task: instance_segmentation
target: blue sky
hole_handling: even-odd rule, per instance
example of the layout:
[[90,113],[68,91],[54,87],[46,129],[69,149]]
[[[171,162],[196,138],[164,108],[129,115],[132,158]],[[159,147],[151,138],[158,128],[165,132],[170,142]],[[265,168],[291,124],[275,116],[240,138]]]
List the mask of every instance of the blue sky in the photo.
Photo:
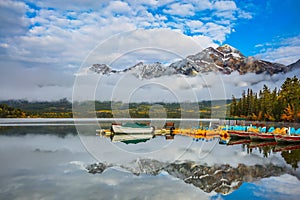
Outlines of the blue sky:
[[[130,31],[143,30],[135,33],[135,37],[140,38],[139,42],[144,43],[149,40],[159,43],[163,41],[168,41],[168,45],[180,49],[185,56],[196,53],[204,48],[211,46],[215,47],[227,43],[235,47],[247,56],[254,56],[260,59],[286,64],[290,64],[300,59],[300,26],[299,22],[300,14],[300,1],[296,0],[235,0],[228,0],[224,1],[216,0],[188,0],[184,1],[164,0],[160,1],[154,0],[99,1],[89,0],[85,1],[77,0],[49,0],[1,0],[0,5],[0,74],[1,85],[5,86],[10,80],[17,88],[22,77],[19,72],[31,80],[32,84],[45,86],[54,85],[59,82],[59,86],[70,86],[83,61],[96,46],[116,34],[121,34]],[[156,36],[144,32],[148,30],[154,32],[158,30],[171,30],[177,32],[199,44],[201,48],[192,51],[183,44],[178,45],[176,40],[170,41],[168,34],[163,34]],[[109,55],[105,54],[104,58],[99,58],[99,62],[105,63]],[[131,44],[127,43],[130,50]],[[33,74],[39,74],[38,78]],[[48,74],[44,77],[40,74]]]
[[[245,55],[255,55],[264,52],[264,48],[278,48],[289,44],[283,44],[286,39],[297,38],[299,34],[300,23],[298,19],[300,18],[300,1],[285,1],[274,0],[270,1],[253,1],[253,4],[248,4],[248,6],[253,6],[254,10],[252,19],[238,23],[235,28],[235,32],[229,35],[225,42],[233,45],[238,47]],[[246,1],[241,1],[236,4],[239,5],[245,4]],[[296,40],[294,45],[297,45]]]

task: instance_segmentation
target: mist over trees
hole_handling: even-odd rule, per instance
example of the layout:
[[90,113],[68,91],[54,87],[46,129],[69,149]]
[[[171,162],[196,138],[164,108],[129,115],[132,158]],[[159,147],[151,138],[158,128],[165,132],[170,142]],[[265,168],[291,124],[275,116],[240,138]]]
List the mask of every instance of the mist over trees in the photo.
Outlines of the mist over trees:
[[274,90],[269,90],[268,86],[264,85],[263,89],[256,93],[254,93],[251,88],[242,93],[242,98],[238,99],[233,96],[232,101],[230,107],[230,116],[242,117],[246,118],[250,120],[261,121],[277,121],[296,122],[300,122],[300,80],[295,76],[292,78],[287,78],[282,85],[280,89],[275,88]]

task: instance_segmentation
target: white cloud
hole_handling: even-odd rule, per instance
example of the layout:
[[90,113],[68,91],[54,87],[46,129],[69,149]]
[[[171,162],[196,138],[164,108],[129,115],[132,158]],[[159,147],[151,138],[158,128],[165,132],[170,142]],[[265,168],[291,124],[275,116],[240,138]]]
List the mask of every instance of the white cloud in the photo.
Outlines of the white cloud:
[[[58,0],[50,0],[52,1],[44,0],[37,0],[39,1],[33,0],[27,0],[27,1],[32,3],[43,9],[52,8],[58,9],[63,11],[68,10],[73,10],[77,11],[90,10],[91,8],[96,9],[96,10],[100,8],[100,3],[96,1],[92,0],[84,0],[86,1],[78,0],[66,0],[62,1]],[[105,4],[110,2],[110,0],[101,0],[101,4]]]
[[183,58],[188,55],[196,53],[202,50],[201,43],[199,46],[200,41],[196,42],[192,38],[170,30],[171,29],[151,29],[147,30],[141,29],[136,30],[116,35],[102,43],[92,51],[83,66],[88,66],[94,63],[104,63],[109,64],[114,62],[114,68],[123,68],[133,66],[140,60],[147,60],[147,63],[160,62],[168,62],[175,57]]
[[234,1],[217,1],[213,4],[213,8],[217,10],[217,11],[221,11],[236,10],[237,8],[237,7]]
[[213,5],[213,9],[215,9],[214,15],[220,18],[222,19],[220,20],[224,20],[228,19],[232,22],[233,22],[237,19],[236,16],[237,7],[234,1],[216,1]]
[[222,43],[225,39],[227,34],[231,33],[231,28],[227,26],[220,25],[213,23],[209,22],[207,23],[201,27],[200,31],[205,35],[208,36],[214,40],[220,42],[218,43]]
[[[148,80],[141,80],[135,77],[131,74],[118,74],[107,76],[98,76],[87,74],[84,76],[79,77],[76,87],[77,100],[83,100],[82,98],[95,98],[99,100],[131,101],[135,101],[140,102],[144,101],[157,102],[163,101],[174,102],[183,102],[188,101],[195,102],[205,100],[226,99],[230,99],[233,94],[236,98],[240,98],[243,91],[251,88],[255,93],[262,89],[265,84],[271,89],[280,88],[286,78],[298,73],[299,73],[299,70],[283,74],[277,74],[272,76],[265,74],[259,74],[249,73],[244,75],[240,75],[236,72],[229,75],[219,74],[214,73],[202,74],[198,76],[190,77],[176,75],[166,76]],[[94,90],[97,85],[97,91]],[[96,81],[99,79],[99,83]]]
[[192,37],[198,44],[199,45],[204,49],[208,47],[212,47],[216,48],[218,46],[217,44],[213,42],[212,38],[207,36],[201,35],[197,36],[194,36]]
[[194,33],[196,32],[200,32],[200,28],[203,26],[203,22],[202,22],[198,20],[189,20],[191,21],[187,21],[186,24]]
[[115,14],[131,14],[131,9],[128,4],[127,2],[119,1],[111,1],[107,7],[106,6],[105,11],[106,15]]
[[193,16],[195,14],[194,11],[194,6],[191,4],[184,4],[178,3],[174,3],[169,6],[168,5],[168,9],[164,9],[163,12],[169,14],[173,15],[186,16]]
[[224,11],[220,11],[215,13],[216,16],[222,19],[220,20],[223,21],[227,19],[228,19],[232,20],[229,22],[231,22],[237,19],[235,16],[235,12],[234,12],[231,10],[226,10]]
[[247,12],[239,9],[238,14],[239,18],[250,19],[254,18],[253,17],[253,13]]
[[0,14],[1,12],[0,19],[0,36],[3,37],[7,37],[13,35],[20,35],[25,33],[26,29],[26,28],[30,23],[30,21],[24,16],[28,8],[26,4],[23,2],[14,1],[6,0],[2,0],[4,1],[0,1]]
[[191,0],[191,1],[195,7],[197,11],[207,10],[208,8],[208,10],[212,9],[213,5],[213,3],[209,0],[201,0],[201,2],[200,2],[197,0]]
[[281,43],[285,45],[300,45],[300,35],[296,35],[298,36],[287,38],[285,38]]
[[295,62],[300,59],[300,35],[297,36],[283,39],[278,42],[274,42],[271,46],[269,43],[261,44],[256,45],[257,48],[262,48],[261,53],[256,55],[259,58],[270,61],[284,64],[286,65],[291,64]]
[[300,59],[300,46],[282,46],[284,47],[273,48],[275,49],[271,48],[267,49],[264,53],[258,54],[257,56],[265,60],[266,60],[283,64],[287,65],[295,62]]

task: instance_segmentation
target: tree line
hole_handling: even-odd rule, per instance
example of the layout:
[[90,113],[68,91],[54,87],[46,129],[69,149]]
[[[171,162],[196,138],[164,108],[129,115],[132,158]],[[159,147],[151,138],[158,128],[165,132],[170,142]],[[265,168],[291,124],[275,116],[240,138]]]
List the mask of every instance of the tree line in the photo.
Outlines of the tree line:
[[237,99],[236,97],[232,96],[232,101],[230,107],[230,115],[237,117],[242,117],[246,118],[250,120],[261,121],[277,121],[296,122],[300,122],[300,80],[295,76],[292,78],[287,78],[280,88],[280,89],[275,88],[273,91],[264,84],[263,89],[256,93],[251,89],[249,89],[247,91],[243,91],[241,98]]
[[22,111],[21,109],[17,109],[13,107],[9,106],[5,104],[0,104],[0,118],[25,118],[26,116],[26,112]]

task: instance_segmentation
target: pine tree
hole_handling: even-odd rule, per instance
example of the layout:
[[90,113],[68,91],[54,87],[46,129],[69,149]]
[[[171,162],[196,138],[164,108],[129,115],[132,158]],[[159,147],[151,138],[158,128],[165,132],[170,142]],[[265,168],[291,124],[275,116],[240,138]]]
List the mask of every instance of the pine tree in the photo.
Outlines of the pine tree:
[[234,96],[233,94],[232,99],[232,100],[230,108],[230,115],[232,116],[236,116],[237,114],[237,102],[235,97]]
[[258,94],[253,93],[252,89],[247,89],[247,95],[244,90],[241,97],[238,101],[233,95],[230,110],[230,116],[238,116],[242,117],[246,116],[248,119],[257,120],[277,121],[284,120],[282,121],[299,122],[300,120],[300,80],[295,76],[292,78],[287,78],[279,91],[276,87],[272,92],[265,84],[262,90],[260,90]]

